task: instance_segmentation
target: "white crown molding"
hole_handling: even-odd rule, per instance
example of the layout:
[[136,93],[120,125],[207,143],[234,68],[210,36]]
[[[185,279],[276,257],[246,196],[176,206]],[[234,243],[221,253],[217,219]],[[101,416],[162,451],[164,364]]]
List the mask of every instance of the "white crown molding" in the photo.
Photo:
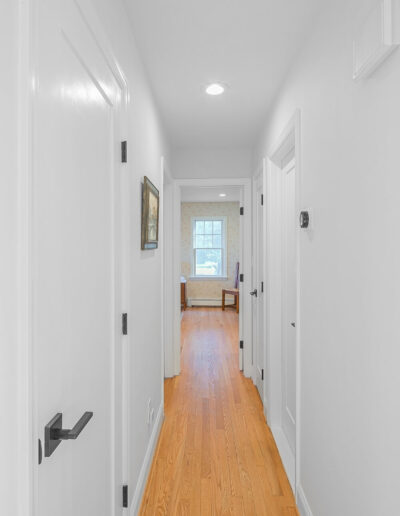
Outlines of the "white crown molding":
[[400,0],[379,0],[376,5],[361,22],[355,36],[353,47],[353,79],[357,81],[369,77],[389,56],[399,45],[400,41]]

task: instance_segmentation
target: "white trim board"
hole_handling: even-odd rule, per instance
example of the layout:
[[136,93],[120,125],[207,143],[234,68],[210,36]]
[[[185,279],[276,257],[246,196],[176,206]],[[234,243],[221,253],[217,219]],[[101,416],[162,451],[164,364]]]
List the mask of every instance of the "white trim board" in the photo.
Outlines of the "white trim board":
[[[188,306],[217,306],[221,307],[222,305],[222,299],[220,298],[189,298],[188,301]],[[225,307],[234,306],[236,305],[233,303],[225,303]]]
[[295,458],[284,433],[281,427],[277,425],[271,427],[272,433],[280,455],[282,462],[290,484],[293,492],[295,493]]
[[164,419],[163,400],[159,407],[158,411],[144,459],[142,465],[129,511],[130,516],[136,516],[139,512],[142,499],[147,482],[155,451],[157,447],[159,437]]
[[297,505],[301,516],[313,516],[311,509],[303,489],[301,485],[299,484],[298,483],[297,490]]
[[400,42],[400,0],[379,0],[362,20],[355,35],[353,45],[353,79],[357,81],[368,78],[398,47]]

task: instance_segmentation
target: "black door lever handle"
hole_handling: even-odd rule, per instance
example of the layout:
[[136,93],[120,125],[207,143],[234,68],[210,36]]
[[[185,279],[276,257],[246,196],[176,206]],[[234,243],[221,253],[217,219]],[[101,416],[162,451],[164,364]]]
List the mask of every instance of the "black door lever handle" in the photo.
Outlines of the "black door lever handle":
[[62,440],[76,440],[89,421],[93,416],[93,412],[85,412],[72,429],[62,429],[62,413],[57,413],[45,427],[45,457],[50,457]]
[[72,429],[68,430],[69,429],[55,429],[51,432],[53,439],[68,440],[74,440],[78,437],[93,415],[93,412],[85,412]]

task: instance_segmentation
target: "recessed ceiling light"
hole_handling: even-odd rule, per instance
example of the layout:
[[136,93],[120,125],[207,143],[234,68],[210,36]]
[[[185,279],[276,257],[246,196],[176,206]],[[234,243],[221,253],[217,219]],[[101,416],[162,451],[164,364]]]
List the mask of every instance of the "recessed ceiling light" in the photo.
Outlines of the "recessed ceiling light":
[[224,86],[220,85],[222,84],[215,83],[214,84],[210,84],[206,89],[206,93],[210,95],[214,96],[222,94],[225,90]]
[[226,194],[224,193],[220,193],[219,196],[222,197],[226,197]]

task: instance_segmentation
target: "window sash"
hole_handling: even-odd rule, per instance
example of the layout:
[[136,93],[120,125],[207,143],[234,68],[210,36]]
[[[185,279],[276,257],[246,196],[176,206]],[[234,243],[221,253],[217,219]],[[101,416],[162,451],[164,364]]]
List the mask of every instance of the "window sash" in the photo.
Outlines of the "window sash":
[[[226,277],[226,264],[227,260],[226,251],[226,217],[192,217],[192,222],[191,226],[192,230],[192,276],[200,278],[209,277],[211,278]],[[214,251],[212,250],[219,251],[220,255],[220,259],[218,263],[220,271],[218,274],[198,274],[198,268],[197,251]],[[213,222],[211,232],[206,232],[205,223],[208,222]],[[205,237],[211,239],[211,246],[204,245],[205,241]],[[214,246],[215,241],[220,244]],[[203,237],[199,240],[197,237]],[[200,231],[197,232],[197,227]]]

